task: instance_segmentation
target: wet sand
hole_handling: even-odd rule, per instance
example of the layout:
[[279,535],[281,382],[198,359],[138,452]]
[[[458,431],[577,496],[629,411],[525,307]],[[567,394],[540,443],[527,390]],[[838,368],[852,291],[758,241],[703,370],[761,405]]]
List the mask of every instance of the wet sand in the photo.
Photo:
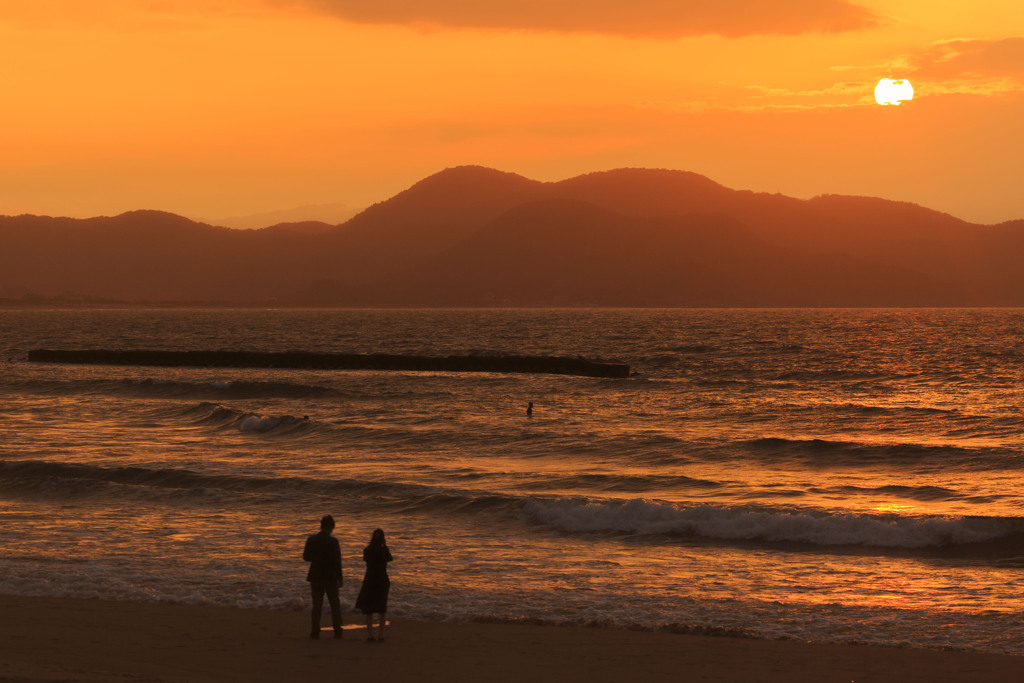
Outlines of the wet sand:
[[[307,613],[89,600],[0,596],[0,681],[335,681],[339,680],[479,682],[614,681],[828,682],[1000,682],[1024,680],[1024,657],[1002,655],[860,646],[825,645],[649,632],[507,624],[476,624],[395,620],[386,631],[386,643],[367,643],[363,628],[347,628],[341,641],[325,630],[318,641],[308,638]],[[360,614],[346,615],[346,625],[361,623]]]

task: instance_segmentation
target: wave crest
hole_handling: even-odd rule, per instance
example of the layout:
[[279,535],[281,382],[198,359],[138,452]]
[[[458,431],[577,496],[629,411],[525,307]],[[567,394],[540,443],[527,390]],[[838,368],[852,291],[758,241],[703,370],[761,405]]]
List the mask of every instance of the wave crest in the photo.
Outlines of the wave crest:
[[571,533],[600,532],[620,532],[648,535],[677,535],[696,536],[714,539],[804,543],[821,546],[855,546],[912,549],[987,542],[1020,532],[1019,524],[1000,518],[966,518],[930,516],[912,517],[858,513],[836,514],[815,511],[714,506],[710,505],[685,508],[641,499],[619,502],[594,502],[582,500],[548,500],[532,499],[524,507],[524,512],[534,520]]
[[225,407],[215,403],[203,402],[184,411],[185,416],[195,420],[198,424],[211,425],[220,428],[234,428],[243,432],[256,432],[261,433],[277,431],[290,433],[312,427],[315,423],[306,416],[299,417],[290,415],[264,415]]

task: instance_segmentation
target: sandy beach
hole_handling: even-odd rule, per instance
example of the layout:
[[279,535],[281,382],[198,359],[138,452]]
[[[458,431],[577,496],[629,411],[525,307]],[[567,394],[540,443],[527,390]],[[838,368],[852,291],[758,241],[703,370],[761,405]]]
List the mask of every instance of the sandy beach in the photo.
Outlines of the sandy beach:
[[394,620],[383,643],[367,643],[357,614],[347,615],[345,637],[339,642],[327,631],[319,641],[307,638],[306,613],[89,600],[0,596],[0,681],[282,681],[289,680],[474,681],[626,681],[816,682],[1015,681],[1024,676],[1024,658],[1002,655],[860,646],[843,646],[647,632],[505,624],[475,624]]

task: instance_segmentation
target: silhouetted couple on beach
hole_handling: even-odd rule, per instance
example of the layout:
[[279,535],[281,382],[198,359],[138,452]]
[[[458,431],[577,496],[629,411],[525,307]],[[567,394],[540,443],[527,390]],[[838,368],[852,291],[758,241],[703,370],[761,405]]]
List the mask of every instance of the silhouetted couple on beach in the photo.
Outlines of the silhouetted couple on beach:
[[[339,591],[343,584],[343,576],[340,545],[337,539],[332,536],[335,526],[333,516],[327,515],[321,519],[319,532],[307,538],[302,558],[311,564],[306,579],[310,583],[312,602],[311,629],[310,638],[319,638],[324,595],[329,602],[335,639],[342,639],[342,618]],[[363,583],[356,601],[356,608],[366,616],[367,642],[382,642],[385,623],[390,582],[387,572],[387,563],[393,559],[386,542],[383,529],[374,529],[370,542],[363,550],[363,557],[366,567]],[[373,638],[372,623],[374,614],[380,615],[377,636]]]

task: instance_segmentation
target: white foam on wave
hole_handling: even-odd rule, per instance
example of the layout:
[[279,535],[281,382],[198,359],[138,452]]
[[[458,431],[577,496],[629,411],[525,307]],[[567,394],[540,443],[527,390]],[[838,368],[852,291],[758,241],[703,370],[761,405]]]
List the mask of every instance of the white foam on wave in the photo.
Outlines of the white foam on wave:
[[188,409],[185,414],[196,415],[200,416],[200,422],[232,426],[243,432],[267,432],[282,426],[286,427],[308,423],[308,417],[299,418],[291,415],[265,415],[247,412],[222,406],[218,404],[209,402],[202,402],[197,406]]
[[594,502],[582,500],[550,500],[530,499],[523,511],[533,519],[567,532],[623,532],[641,534],[683,534],[730,540],[753,540],[809,543],[817,545],[919,548],[990,541],[1011,532],[1010,524],[1003,520],[949,517],[872,515],[859,513],[833,514],[816,511],[714,506],[681,507],[640,499],[623,502]]
[[282,423],[283,418],[278,417],[255,415],[250,415],[243,419],[239,427],[240,431],[253,431],[260,432],[272,430]]
[[242,419],[239,425],[240,431],[247,432],[265,432],[270,431],[282,426],[286,427],[301,424],[308,421],[308,418],[298,418],[289,415],[279,416],[266,416],[254,414],[249,414]]

